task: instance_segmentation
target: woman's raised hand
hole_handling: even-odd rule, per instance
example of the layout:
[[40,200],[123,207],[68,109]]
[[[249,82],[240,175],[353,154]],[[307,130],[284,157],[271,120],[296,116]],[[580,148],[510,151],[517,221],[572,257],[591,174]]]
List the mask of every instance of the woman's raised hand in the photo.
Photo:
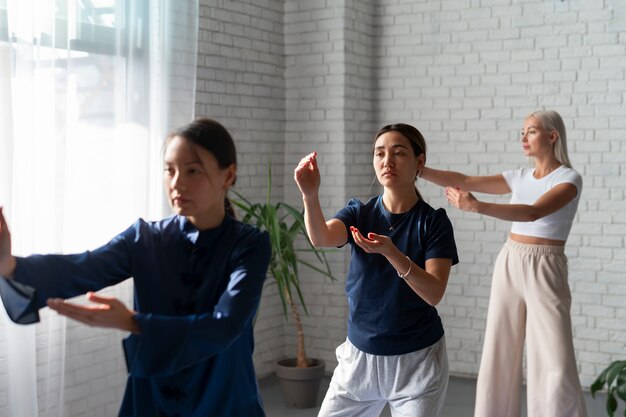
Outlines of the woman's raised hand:
[[301,159],[294,171],[294,179],[304,197],[314,195],[318,192],[320,185],[320,175],[316,158],[318,153],[314,152]]
[[11,235],[3,212],[3,208],[0,206],[0,275],[1,275],[7,278],[11,278],[15,267],[15,259],[12,255],[11,242]]
[[446,187],[445,191],[446,197],[449,203],[458,208],[464,211],[468,211],[475,212],[477,211],[476,205],[478,204],[478,201],[471,193],[463,191],[457,187]]
[[87,295],[88,300],[97,304],[85,305],[81,305],[68,302],[62,299],[51,299],[47,300],[47,304],[51,309],[56,311],[60,314],[91,326],[110,328],[114,328],[140,334],[140,330],[133,316],[135,313],[127,308],[121,301],[115,298],[96,295],[90,291]]

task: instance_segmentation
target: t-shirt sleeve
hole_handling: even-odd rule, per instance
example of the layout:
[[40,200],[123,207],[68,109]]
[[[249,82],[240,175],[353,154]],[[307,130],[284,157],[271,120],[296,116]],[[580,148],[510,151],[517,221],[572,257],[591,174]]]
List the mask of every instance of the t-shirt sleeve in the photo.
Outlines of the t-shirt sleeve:
[[455,265],[459,262],[452,224],[443,208],[438,208],[429,218],[426,226],[426,237],[425,260],[437,258],[446,258],[452,260],[452,265]]
[[94,250],[78,254],[64,255],[33,255],[26,257],[16,257],[16,268],[12,279],[0,278],[0,295],[8,315],[13,322],[20,324],[31,324],[39,321],[38,310],[45,307],[47,298],[70,298],[91,291],[95,291],[118,283],[132,276],[130,246],[135,240],[139,230],[139,222],[112,239],[109,243]]
[[[357,221],[362,205],[361,201],[356,198],[352,198],[345,207],[338,211],[334,217],[336,219],[340,220],[345,225],[348,237],[347,243],[353,243],[352,233],[350,231],[350,226],[357,226]],[[343,245],[339,246],[342,247]]]
[[516,172],[516,170],[508,170],[501,173],[510,190],[513,190],[513,184]]
[[565,183],[572,183],[576,188],[579,195],[582,190],[582,177],[579,173],[572,169],[567,169],[557,178],[554,180],[553,187],[560,184]]
[[233,265],[229,275],[229,281],[212,312],[208,313],[179,316],[171,316],[151,314],[136,314],[134,317],[142,333],[127,337],[123,342],[127,366],[130,374],[137,377],[156,377],[174,374],[223,351],[244,332],[254,318],[261,298],[263,283],[265,279],[271,255],[271,248],[268,234],[257,232],[242,241],[229,260]]

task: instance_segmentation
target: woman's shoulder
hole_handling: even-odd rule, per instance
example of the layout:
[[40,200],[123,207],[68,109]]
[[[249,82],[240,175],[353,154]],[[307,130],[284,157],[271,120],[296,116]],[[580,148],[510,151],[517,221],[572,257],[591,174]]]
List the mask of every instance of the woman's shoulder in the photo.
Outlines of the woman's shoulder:
[[269,245],[269,234],[267,231],[261,230],[255,226],[250,224],[244,223],[236,219],[231,218],[233,231],[232,232],[236,237],[239,242],[243,243],[247,243],[253,245]]
[[423,216],[430,216],[432,215],[439,210],[443,210],[444,212],[446,211],[442,208],[435,208],[430,204],[423,199],[418,200],[418,201],[413,208],[413,210]]
[[376,208],[376,204],[378,197],[371,198],[365,203],[360,199],[356,197],[352,197],[347,203],[344,207],[339,210],[338,214],[339,216],[346,215],[351,212],[353,215],[357,215],[360,213],[368,213]]
[[267,234],[267,231],[260,230],[259,228],[251,224],[245,223],[237,219],[230,218],[232,219],[232,226],[235,230],[235,233],[240,236],[249,236],[252,238],[259,238],[262,236]]
[[583,184],[582,176],[575,170],[573,168],[562,165],[556,173],[555,178],[555,183],[561,183],[565,182],[574,184],[579,190],[582,188],[582,182]]
[[157,230],[163,230],[174,226],[176,227],[180,227],[182,223],[181,224],[182,217],[177,215],[172,215],[162,219],[154,221],[155,220],[144,220],[143,218],[139,218],[135,224],[140,224],[144,227],[148,227]]
[[147,235],[156,235],[166,233],[172,233],[177,234],[184,229],[185,225],[181,216],[173,215],[159,220],[146,220],[142,218],[137,219],[131,227],[138,231],[139,233]]
[[174,226],[178,228],[176,216],[172,216],[167,218],[155,221],[147,220],[143,218],[139,218],[132,223],[124,232],[120,233],[120,235],[128,236],[131,235],[138,239],[141,236],[158,234],[163,232],[164,230],[172,228]]
[[418,209],[416,211],[421,218],[424,219],[426,224],[440,223],[442,222],[446,223],[450,223],[450,220],[444,207],[436,208],[432,206],[424,200],[420,200],[416,206]]
[[562,177],[581,178],[583,178],[582,177],[579,172],[572,168],[564,165],[561,165],[559,168],[558,175]]
[[363,207],[369,208],[373,208],[377,207],[380,203],[381,195],[377,195],[368,199],[364,204],[360,199],[356,198],[351,199],[350,202],[354,202],[354,204],[357,204]]
[[370,197],[365,203],[364,201],[357,197],[353,197],[347,202],[346,206],[348,207],[352,206],[353,207],[373,207],[375,206],[377,201],[380,196]]
[[524,167],[520,167],[508,170],[503,172],[502,175],[506,177],[506,176],[518,178],[522,178],[527,176],[532,175],[533,172],[535,168],[532,166],[528,166]]

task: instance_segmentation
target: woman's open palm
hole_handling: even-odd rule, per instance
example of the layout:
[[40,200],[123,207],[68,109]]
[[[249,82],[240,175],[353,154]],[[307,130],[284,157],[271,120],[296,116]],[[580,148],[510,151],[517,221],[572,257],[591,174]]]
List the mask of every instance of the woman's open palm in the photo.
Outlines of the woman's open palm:
[[113,328],[138,333],[139,329],[133,317],[135,312],[127,309],[125,305],[117,298],[100,296],[91,292],[87,294],[88,300],[96,304],[82,305],[68,302],[62,299],[50,299],[46,302],[50,308],[56,311],[60,314],[91,326],[109,328]]

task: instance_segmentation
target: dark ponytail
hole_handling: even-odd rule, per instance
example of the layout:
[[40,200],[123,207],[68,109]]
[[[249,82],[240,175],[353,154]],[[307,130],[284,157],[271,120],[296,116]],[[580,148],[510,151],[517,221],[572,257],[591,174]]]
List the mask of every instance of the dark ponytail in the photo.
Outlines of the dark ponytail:
[[[218,122],[209,118],[198,118],[190,123],[178,129],[169,135],[166,141],[165,146],[173,138],[177,136],[184,138],[194,144],[210,152],[216,159],[220,169],[225,169],[232,165],[237,163],[236,150],[234,142],[229,132]],[[224,206],[226,214],[234,218],[235,214],[233,206],[227,196],[224,200]],[[232,186],[236,181],[236,177],[234,178]]]
[[236,219],[236,215],[232,204],[229,198],[227,197],[224,198],[224,203],[225,213],[231,217]]

